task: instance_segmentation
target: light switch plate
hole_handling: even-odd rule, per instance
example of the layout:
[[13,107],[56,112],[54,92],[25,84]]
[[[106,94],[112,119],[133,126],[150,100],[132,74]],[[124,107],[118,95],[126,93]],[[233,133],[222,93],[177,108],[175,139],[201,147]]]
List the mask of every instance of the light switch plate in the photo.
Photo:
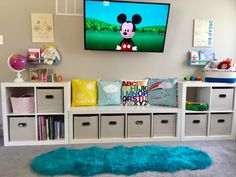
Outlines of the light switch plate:
[[3,45],[3,35],[0,35],[0,45]]

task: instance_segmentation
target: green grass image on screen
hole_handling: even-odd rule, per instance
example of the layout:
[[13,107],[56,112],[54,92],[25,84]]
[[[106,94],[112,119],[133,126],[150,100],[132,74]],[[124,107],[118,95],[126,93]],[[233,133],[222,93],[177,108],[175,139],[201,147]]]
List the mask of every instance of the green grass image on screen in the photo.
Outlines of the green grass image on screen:
[[[123,38],[120,34],[120,26],[107,23],[97,19],[93,18],[86,18],[85,24],[86,28],[86,49],[99,50],[116,50],[116,46],[119,45]],[[164,47],[164,43],[166,28],[166,26],[147,26],[145,27],[137,28],[134,36],[132,39],[135,45],[138,49],[138,51],[159,52],[163,52]]]
[[[116,50],[116,46],[119,45],[123,38],[121,36],[119,30],[118,32],[108,31],[98,31],[88,30],[90,31],[86,31],[86,48],[88,49],[101,50]],[[159,34],[155,32],[136,32],[134,37],[132,39],[134,43],[137,47],[139,52],[140,51],[158,52],[162,52],[164,47],[164,39],[165,35],[163,34]]]

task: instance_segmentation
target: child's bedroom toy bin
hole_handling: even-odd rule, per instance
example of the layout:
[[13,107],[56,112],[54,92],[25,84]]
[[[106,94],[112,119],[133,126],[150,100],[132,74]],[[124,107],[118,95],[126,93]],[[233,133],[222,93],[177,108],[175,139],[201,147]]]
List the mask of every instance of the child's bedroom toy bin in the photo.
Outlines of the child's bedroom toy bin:
[[33,113],[35,112],[34,97],[10,97],[11,104],[13,113],[18,114]]
[[235,83],[236,81],[236,63],[231,66],[232,67],[226,68],[219,68],[219,66],[221,63],[222,62],[218,63],[210,62],[204,67],[203,71],[205,76],[205,81],[208,82],[214,82],[231,83]]
[[231,83],[235,83],[236,81],[236,72],[234,71],[218,70],[206,70],[204,71],[205,77],[205,81],[208,82],[216,82]]

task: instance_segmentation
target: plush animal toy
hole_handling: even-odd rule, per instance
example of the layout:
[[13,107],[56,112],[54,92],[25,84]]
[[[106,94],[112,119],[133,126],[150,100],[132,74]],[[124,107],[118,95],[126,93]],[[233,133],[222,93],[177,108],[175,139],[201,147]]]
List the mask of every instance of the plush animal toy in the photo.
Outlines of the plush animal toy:
[[142,21],[142,17],[141,16],[137,14],[133,15],[132,20],[133,21],[126,21],[127,18],[125,14],[121,14],[117,17],[117,21],[122,24],[121,26],[120,33],[123,38],[123,39],[118,46],[117,44],[116,50],[129,51],[136,51],[138,50],[131,38],[135,35],[136,27],[135,25],[140,23]]
[[227,59],[222,61],[219,63],[217,68],[220,69],[228,69],[233,66],[233,63],[232,59],[227,58]]
[[44,63],[49,64],[47,65],[58,64],[60,61],[60,56],[57,50],[55,50],[57,49],[53,47],[49,47],[47,48],[43,51],[41,55],[44,59]]

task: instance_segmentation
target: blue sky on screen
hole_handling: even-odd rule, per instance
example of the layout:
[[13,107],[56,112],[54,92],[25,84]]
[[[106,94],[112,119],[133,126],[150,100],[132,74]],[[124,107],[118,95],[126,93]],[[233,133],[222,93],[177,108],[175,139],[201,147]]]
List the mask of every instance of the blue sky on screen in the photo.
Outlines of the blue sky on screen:
[[117,16],[122,13],[125,13],[128,21],[131,21],[134,14],[138,14],[142,16],[142,21],[141,23],[137,25],[137,27],[154,26],[164,26],[166,25],[166,21],[167,19],[169,6],[165,4],[156,4],[136,3],[118,2],[98,1],[90,0],[86,0],[86,10],[85,8],[86,15],[85,13],[86,18],[95,18],[102,21],[116,25],[120,25],[117,21]]

